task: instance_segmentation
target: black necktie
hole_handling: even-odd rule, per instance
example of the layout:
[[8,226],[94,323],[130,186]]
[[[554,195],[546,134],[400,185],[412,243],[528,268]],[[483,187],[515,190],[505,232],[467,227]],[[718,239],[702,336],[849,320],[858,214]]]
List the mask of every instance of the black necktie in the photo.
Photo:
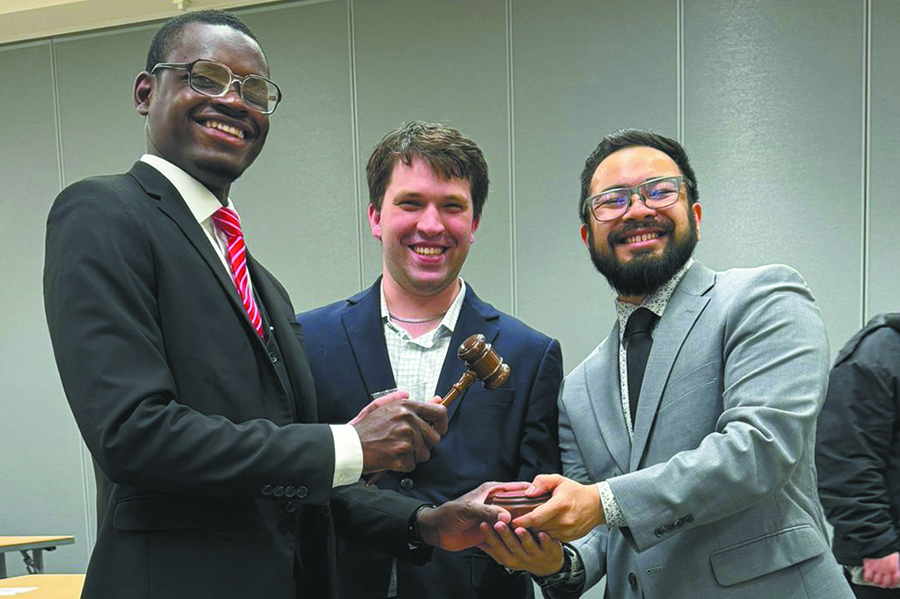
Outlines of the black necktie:
[[639,308],[632,313],[628,320],[625,328],[624,337],[626,341],[626,356],[629,402],[630,413],[633,425],[645,370],[648,358],[652,345],[652,338],[650,334],[651,327],[658,317],[652,312],[645,308]]

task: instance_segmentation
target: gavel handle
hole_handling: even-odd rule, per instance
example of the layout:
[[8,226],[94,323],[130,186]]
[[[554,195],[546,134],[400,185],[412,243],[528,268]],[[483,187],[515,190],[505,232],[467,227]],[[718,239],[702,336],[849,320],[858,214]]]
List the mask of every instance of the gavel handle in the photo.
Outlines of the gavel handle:
[[[461,398],[465,393],[469,387],[477,381],[477,376],[472,370],[466,370],[457,382],[451,388],[439,403],[447,408],[455,401]],[[384,470],[372,474],[365,482],[365,487],[370,487],[373,485],[390,470]]]
[[476,374],[471,370],[466,370],[457,382],[451,388],[447,394],[442,399],[440,404],[446,407],[448,407],[454,402],[462,397],[470,386],[477,380]]

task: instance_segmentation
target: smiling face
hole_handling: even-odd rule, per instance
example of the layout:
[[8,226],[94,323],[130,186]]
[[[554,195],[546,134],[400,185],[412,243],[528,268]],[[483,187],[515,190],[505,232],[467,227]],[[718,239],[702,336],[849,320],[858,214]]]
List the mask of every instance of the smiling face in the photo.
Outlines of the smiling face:
[[[638,301],[667,282],[689,259],[698,240],[702,209],[698,202],[688,207],[685,190],[682,185],[681,197],[672,205],[658,210],[650,209],[634,195],[632,204],[624,215],[616,220],[601,222],[592,217],[581,229],[582,240],[588,248],[595,266],[606,278],[623,300]],[[593,196],[613,188],[630,188],[657,177],[682,174],[674,161],[665,153],[650,147],[638,146],[622,149],[611,154],[599,164],[592,177],[589,195]]]
[[[250,110],[234,87],[222,98],[211,98],[193,90],[189,84],[189,72],[181,70],[158,69],[155,74],[141,73],[135,83],[135,101],[138,112],[147,117],[148,152],[163,158],[179,167],[202,183],[222,201],[226,198],[231,184],[256,158],[264,146],[269,127],[269,116]],[[200,58],[214,60],[227,65],[238,77],[253,74],[268,76],[267,63],[259,45],[248,36],[228,26],[189,22],[183,29],[164,61],[172,63],[189,63]]]
[[372,234],[382,242],[383,272],[386,293],[392,288],[406,295],[423,298],[435,296],[443,292],[453,296],[455,283],[473,240],[480,219],[474,218],[469,182],[461,179],[444,180],[437,176],[421,158],[414,158],[411,166],[398,161],[394,167],[379,210],[369,204],[368,215]]

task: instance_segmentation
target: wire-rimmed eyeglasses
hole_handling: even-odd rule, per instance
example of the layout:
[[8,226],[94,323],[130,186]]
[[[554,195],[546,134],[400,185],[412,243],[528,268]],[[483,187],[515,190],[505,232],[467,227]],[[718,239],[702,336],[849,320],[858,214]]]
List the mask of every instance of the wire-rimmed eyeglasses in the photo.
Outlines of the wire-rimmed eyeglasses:
[[603,222],[617,219],[624,215],[629,209],[633,203],[632,199],[634,195],[638,195],[643,203],[649,208],[654,210],[667,207],[675,203],[679,199],[682,181],[687,188],[692,185],[691,180],[682,175],[652,178],[634,187],[613,188],[588,198],[584,202],[584,210],[590,210],[596,220]]
[[223,97],[228,93],[234,83],[237,82],[240,96],[251,109],[266,115],[271,114],[276,108],[282,97],[281,89],[272,81],[259,75],[251,74],[242,77],[234,74],[227,65],[208,59],[199,59],[189,63],[158,63],[149,71],[152,75],[159,69],[185,70],[189,72],[189,84],[192,89],[204,95],[211,97]]

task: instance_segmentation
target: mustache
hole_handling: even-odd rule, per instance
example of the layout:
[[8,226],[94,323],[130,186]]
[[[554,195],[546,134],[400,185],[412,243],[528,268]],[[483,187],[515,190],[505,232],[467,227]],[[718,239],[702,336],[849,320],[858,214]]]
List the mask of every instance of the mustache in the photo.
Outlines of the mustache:
[[643,220],[645,221],[635,222],[631,221],[624,223],[618,228],[608,235],[608,243],[613,244],[620,243],[635,230],[650,228],[656,229],[665,234],[670,234],[674,232],[675,228],[674,222],[663,222],[656,219]]

